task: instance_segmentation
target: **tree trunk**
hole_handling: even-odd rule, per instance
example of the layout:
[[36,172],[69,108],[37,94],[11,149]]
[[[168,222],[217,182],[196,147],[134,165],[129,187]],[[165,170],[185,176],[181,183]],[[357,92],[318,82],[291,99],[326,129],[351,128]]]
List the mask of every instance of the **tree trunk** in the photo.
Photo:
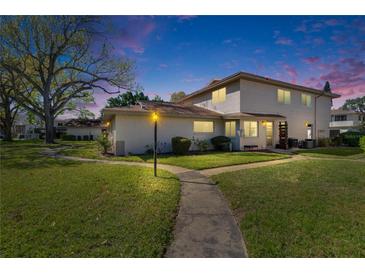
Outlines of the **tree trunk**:
[[9,98],[6,98],[6,102],[4,110],[4,119],[2,125],[3,123],[4,137],[4,141],[12,141],[12,129],[13,123],[12,114],[10,108],[10,103]]
[[54,143],[54,116],[50,109],[50,101],[48,98],[44,98],[44,102],[45,126],[45,141],[47,144],[51,144]]

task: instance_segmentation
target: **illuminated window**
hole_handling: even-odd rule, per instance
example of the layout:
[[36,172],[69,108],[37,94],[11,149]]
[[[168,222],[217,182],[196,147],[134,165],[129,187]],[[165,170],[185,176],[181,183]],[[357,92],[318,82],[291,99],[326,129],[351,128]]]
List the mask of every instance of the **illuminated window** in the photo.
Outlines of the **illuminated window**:
[[193,124],[193,131],[196,133],[212,133],[213,131],[213,121],[194,121]]
[[244,136],[247,137],[257,137],[258,135],[258,122],[256,121],[244,121]]
[[288,104],[290,104],[291,100],[291,95],[290,91],[279,89],[277,91],[277,99],[279,103]]
[[212,104],[216,104],[222,102],[224,102],[226,98],[226,89],[224,86],[223,88],[216,90],[212,92]]
[[302,92],[301,97],[302,104],[307,106],[308,107],[312,106],[311,105],[311,96],[307,94],[303,94]]
[[225,122],[225,135],[228,137],[234,137],[236,134],[236,122],[234,121],[229,121]]

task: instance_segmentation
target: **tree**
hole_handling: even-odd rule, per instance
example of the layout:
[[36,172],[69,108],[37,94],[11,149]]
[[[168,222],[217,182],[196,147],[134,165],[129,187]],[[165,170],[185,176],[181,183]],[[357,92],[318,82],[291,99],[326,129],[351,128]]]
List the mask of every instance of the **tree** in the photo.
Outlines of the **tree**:
[[184,91],[179,91],[177,92],[173,92],[170,97],[170,102],[176,102],[185,97],[186,95]]
[[[53,143],[54,139],[53,123],[55,118],[60,114],[68,110],[72,110],[74,106],[73,101],[89,98],[92,91],[99,90],[109,93],[120,92],[120,89],[129,89],[133,80],[132,65],[130,61],[112,56],[112,52],[108,47],[107,41],[99,42],[95,28],[100,22],[99,17],[83,16],[19,16],[15,17],[0,17],[0,65],[20,78],[26,92],[15,92],[15,99],[23,107],[44,120],[46,131],[46,143]],[[118,91],[110,92],[111,87]]]
[[327,80],[323,89],[325,92],[331,93],[331,89],[330,84]]
[[14,93],[16,86],[16,80],[13,74],[10,73],[0,67],[0,126],[4,133],[4,140],[8,141],[12,141],[12,131],[14,122],[20,109],[20,105],[15,101],[14,97]]
[[347,99],[342,107],[345,110],[351,110],[357,112],[365,113],[365,96],[361,97],[360,97],[352,99]]
[[155,95],[155,97],[150,101],[159,102],[165,102],[163,100],[159,95]]
[[137,104],[138,101],[149,101],[149,100],[148,96],[144,95],[144,94],[141,90],[137,90],[135,91],[128,91],[115,97],[109,98],[107,101],[107,106],[105,106],[109,108],[118,107],[128,106]]
[[85,108],[81,108],[83,109],[80,109],[78,118],[81,119],[85,120],[90,119],[95,119],[95,114],[89,110]]

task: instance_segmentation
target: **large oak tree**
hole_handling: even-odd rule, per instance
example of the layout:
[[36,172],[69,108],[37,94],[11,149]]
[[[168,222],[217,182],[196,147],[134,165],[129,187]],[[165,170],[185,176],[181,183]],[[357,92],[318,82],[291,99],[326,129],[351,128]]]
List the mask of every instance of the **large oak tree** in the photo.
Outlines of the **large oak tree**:
[[46,142],[51,144],[54,140],[54,134],[53,125],[55,117],[66,110],[71,109],[74,101],[90,98],[90,93],[97,90],[109,93],[118,92],[122,89],[130,89],[133,80],[132,63],[124,58],[113,56],[111,48],[100,32],[101,19],[97,17],[83,16],[18,16],[16,17],[0,17],[0,65],[10,72],[15,74],[21,79],[24,89],[15,93],[16,100],[25,108],[44,120],[46,131]]

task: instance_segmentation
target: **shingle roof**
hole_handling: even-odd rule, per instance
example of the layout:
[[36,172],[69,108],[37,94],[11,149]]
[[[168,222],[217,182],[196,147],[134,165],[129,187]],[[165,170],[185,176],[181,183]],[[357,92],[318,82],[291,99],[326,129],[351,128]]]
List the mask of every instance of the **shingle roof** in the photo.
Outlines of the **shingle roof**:
[[134,105],[126,107],[110,108],[104,108],[102,113],[112,113],[117,112],[115,113],[147,114],[151,113],[156,112],[163,116],[170,116],[193,117],[200,117],[215,118],[215,117],[219,118],[222,114],[217,112],[206,109],[201,107],[190,105],[188,106],[175,103],[165,102],[141,101],[138,105]]
[[68,121],[63,125],[66,127],[75,127],[79,128],[86,127],[101,127],[102,121],[99,119],[72,119]]
[[259,82],[278,86],[279,87],[284,87],[306,92],[315,93],[315,94],[328,96],[334,98],[340,97],[340,95],[316,89],[295,84],[290,83],[261,76],[245,72],[238,72],[219,80],[213,81],[206,86],[186,96],[177,102],[179,103],[183,102],[189,98],[193,97],[204,92],[213,90],[227,84],[240,79],[244,79]]

